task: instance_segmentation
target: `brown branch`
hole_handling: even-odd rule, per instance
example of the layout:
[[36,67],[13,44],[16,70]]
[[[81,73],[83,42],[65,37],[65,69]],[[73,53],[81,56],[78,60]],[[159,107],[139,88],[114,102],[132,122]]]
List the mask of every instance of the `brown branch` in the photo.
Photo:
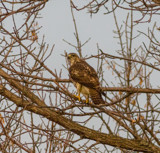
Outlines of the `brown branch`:
[[43,116],[52,121],[75,133],[82,137],[83,138],[94,140],[102,144],[105,144],[117,147],[124,148],[130,150],[140,151],[147,152],[154,152],[158,150],[160,151],[160,148],[158,148],[154,145],[143,140],[140,140],[128,139],[112,135],[99,132],[80,125],[65,117],[55,111],[50,109],[51,108],[41,108],[38,106],[46,106],[46,104],[41,100],[27,88],[21,85],[20,83],[8,78],[9,77],[7,73],[0,69],[0,75],[9,82],[12,86],[16,88],[20,91],[27,97],[32,101],[30,102],[19,97],[5,88],[4,86],[0,85],[0,94],[5,97],[12,101],[18,106],[22,107],[27,110]]
[[71,3],[72,7],[78,11],[82,10],[90,6],[95,0],[93,0],[84,6],[80,8],[79,8],[76,6],[75,5],[72,0]]
[[[25,108],[27,110],[43,116],[52,121],[57,123],[70,131],[71,131],[79,135],[80,137],[90,139],[98,142],[99,143],[113,146],[130,150],[146,152],[156,152],[160,151],[160,148],[159,148],[156,146],[143,140],[140,140],[128,139],[117,136],[111,135],[96,131],[80,125],[50,109],[51,108],[41,108],[35,105],[34,105],[27,101],[22,99],[5,88],[4,86],[0,85],[0,94],[13,102],[18,106]],[[37,97],[37,99],[39,102],[36,103],[44,103],[39,99]],[[34,97],[30,99],[32,100],[35,98]],[[28,96],[28,95],[29,94],[25,95]]]
[[160,89],[155,89],[141,88],[136,88],[130,87],[132,88],[127,88],[123,87],[125,88],[119,87],[103,87],[102,90],[105,91],[115,91],[119,92],[119,91],[123,92],[138,93],[147,93],[160,94]]
[[[3,124],[0,119],[0,124],[3,130],[4,135],[14,144],[21,148],[25,151],[29,153],[33,153],[31,152],[33,151],[28,148],[24,147],[24,145],[16,140],[16,139],[13,138],[8,135],[4,126],[3,125]],[[3,148],[2,146],[2,150],[3,152]],[[0,147],[0,149],[1,149],[1,148]]]
[[[116,92],[120,91],[123,92],[138,93],[151,93],[158,94],[160,93],[160,89],[156,89],[140,88],[136,88],[132,87],[128,88],[124,87],[125,88],[121,87],[102,87],[102,90],[105,91],[118,91]],[[15,72],[19,75],[28,77],[41,80],[45,81],[65,83],[71,83],[71,80],[69,79],[52,79],[44,78],[32,75],[30,75],[26,74]],[[11,81],[12,79],[12,84],[14,79],[16,83],[16,79],[13,78],[5,73],[2,69],[0,71],[1,72],[3,71],[3,73],[1,73],[1,76],[5,78],[6,79]],[[51,89],[54,86],[50,86]],[[49,88],[49,85],[48,86]]]
[[160,71],[160,68],[158,68],[151,64],[147,63],[144,61],[140,61],[133,59],[131,59],[123,57],[116,56],[105,53],[100,49],[100,50],[102,54],[103,55],[107,58],[116,59],[122,60],[129,61],[137,63],[144,65],[145,65],[154,69]]
[[[0,19],[1,22],[8,17],[14,14],[25,12],[30,11],[36,8],[38,9],[35,11],[40,11],[38,10],[43,9],[46,2],[47,1],[42,1],[42,2],[37,4],[33,6],[32,6],[29,4],[27,4],[27,5],[20,8],[14,11],[11,11],[9,14],[8,12],[3,14],[0,14],[1,20]],[[41,6],[41,8],[37,8],[40,7]]]

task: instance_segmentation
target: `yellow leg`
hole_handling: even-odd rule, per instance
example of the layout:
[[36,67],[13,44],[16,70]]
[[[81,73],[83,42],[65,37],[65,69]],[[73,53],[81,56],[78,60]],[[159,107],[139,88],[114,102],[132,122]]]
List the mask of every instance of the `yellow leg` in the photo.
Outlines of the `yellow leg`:
[[87,105],[89,102],[89,98],[87,98],[86,101]]
[[78,98],[79,102],[81,100],[80,95],[79,93],[77,97],[77,95],[73,95],[77,98]]

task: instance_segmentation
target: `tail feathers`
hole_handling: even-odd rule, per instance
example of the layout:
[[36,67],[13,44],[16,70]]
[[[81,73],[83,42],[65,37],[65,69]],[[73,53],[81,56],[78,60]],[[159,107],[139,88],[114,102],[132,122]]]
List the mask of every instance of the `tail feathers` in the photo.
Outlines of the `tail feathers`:
[[102,89],[100,86],[96,87],[95,89],[104,96],[106,96],[106,94]]
[[99,104],[104,104],[105,103],[103,99],[102,100],[101,92],[96,91],[98,90],[93,89],[89,89],[89,92],[92,100],[94,104],[98,105]]

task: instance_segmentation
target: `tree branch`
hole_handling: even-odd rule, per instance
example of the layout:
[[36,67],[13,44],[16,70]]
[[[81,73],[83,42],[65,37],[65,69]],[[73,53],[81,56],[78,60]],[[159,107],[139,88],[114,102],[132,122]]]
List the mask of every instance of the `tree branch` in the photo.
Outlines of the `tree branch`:
[[147,93],[160,94],[160,89],[156,89],[142,88],[136,88],[130,87],[132,88],[127,88],[123,87],[125,88],[119,87],[103,87],[102,90],[105,91],[115,91],[119,92],[119,91],[123,92],[138,93]]
[[[43,116],[52,121],[62,126],[68,130],[73,132],[79,135],[80,137],[90,139],[99,142],[99,143],[113,146],[130,150],[148,152],[156,152],[160,151],[160,148],[150,143],[143,140],[140,140],[128,139],[117,136],[111,135],[96,131],[80,125],[65,117],[55,111],[50,109],[51,108],[41,108],[41,106],[46,106],[44,102],[39,99],[36,95],[29,91],[27,91],[26,87],[22,86],[20,83],[10,79],[6,81],[8,81],[15,87],[22,90],[20,91],[25,94],[25,96],[29,98],[32,102],[27,101],[11,92],[4,87],[5,86],[0,85],[0,94],[15,103],[17,106],[22,107],[26,110],[30,111]],[[5,78],[8,75],[2,70],[0,70],[0,75]],[[37,105],[34,104],[36,103]]]

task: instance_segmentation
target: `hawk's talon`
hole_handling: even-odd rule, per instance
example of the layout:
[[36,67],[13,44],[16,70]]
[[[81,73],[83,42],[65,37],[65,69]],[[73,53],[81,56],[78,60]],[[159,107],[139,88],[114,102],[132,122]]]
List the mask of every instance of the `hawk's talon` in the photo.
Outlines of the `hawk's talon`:
[[87,97],[86,102],[87,105],[89,103],[89,99]]
[[73,95],[77,98],[78,98],[79,101],[81,101],[81,99],[80,95],[76,96],[78,95]]

